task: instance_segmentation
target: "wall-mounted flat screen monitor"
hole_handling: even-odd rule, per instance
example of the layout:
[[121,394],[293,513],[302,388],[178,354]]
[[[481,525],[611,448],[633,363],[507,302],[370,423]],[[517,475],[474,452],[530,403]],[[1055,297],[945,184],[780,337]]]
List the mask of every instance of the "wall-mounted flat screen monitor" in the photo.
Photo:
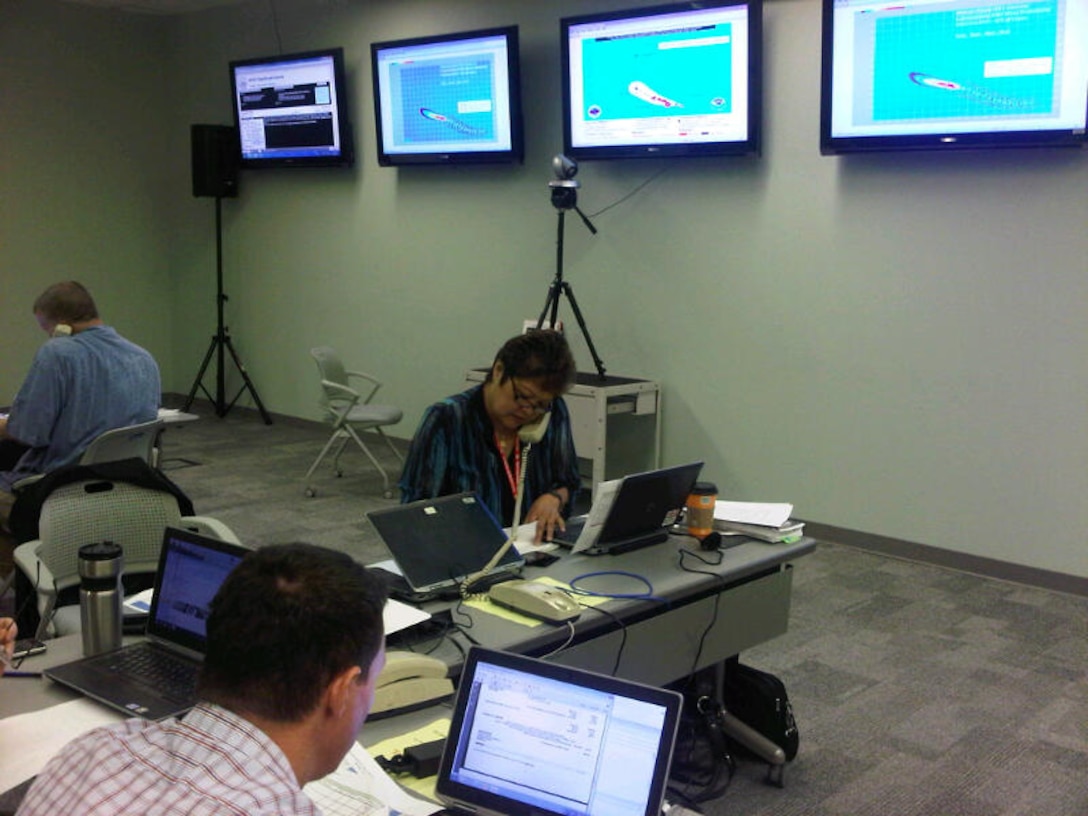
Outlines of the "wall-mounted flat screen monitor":
[[857,151],[1083,145],[1088,111],[1088,0],[909,0],[893,3],[870,0],[823,0],[823,33],[821,119],[821,153],[830,154]]
[[241,166],[251,168],[285,166],[351,166],[354,160],[353,140],[348,109],[342,48],[236,61],[230,63],[234,116],[239,136]]
[[523,160],[523,144],[517,26],[498,28],[376,43],[371,44],[378,159],[382,166],[421,164],[517,163]]
[[762,89],[762,0],[719,1],[693,2],[565,18],[560,21],[563,81],[564,153],[574,159],[607,159],[636,157],[758,154],[760,150]]

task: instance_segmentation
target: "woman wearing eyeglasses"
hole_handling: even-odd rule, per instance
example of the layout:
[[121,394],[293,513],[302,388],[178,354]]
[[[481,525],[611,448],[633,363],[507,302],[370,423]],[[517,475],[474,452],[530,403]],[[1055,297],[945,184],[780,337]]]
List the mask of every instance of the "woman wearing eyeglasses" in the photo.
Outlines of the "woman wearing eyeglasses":
[[[580,482],[568,411],[562,397],[574,383],[576,368],[569,346],[561,333],[544,329],[513,337],[501,347],[484,382],[432,405],[425,412],[411,444],[399,484],[402,503],[474,490],[506,527],[512,525],[517,485],[523,465],[525,469],[522,523],[537,522],[537,541],[552,539],[554,531],[561,530]],[[542,438],[532,444],[527,458],[527,438],[547,414],[549,418]]]

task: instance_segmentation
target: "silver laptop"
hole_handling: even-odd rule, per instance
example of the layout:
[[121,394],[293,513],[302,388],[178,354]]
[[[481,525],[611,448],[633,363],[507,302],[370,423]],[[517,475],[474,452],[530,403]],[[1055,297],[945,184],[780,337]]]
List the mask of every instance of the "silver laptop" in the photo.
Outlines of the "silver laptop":
[[156,719],[183,714],[196,703],[196,680],[206,649],[206,623],[211,601],[226,577],[249,550],[241,546],[202,536],[189,531],[167,527],[165,532],[147,625],[147,640],[107,653],[71,662],[44,671],[45,676],[127,714]]
[[571,548],[574,553],[599,554],[618,554],[665,541],[668,536],[668,527],[674,521],[679,510],[683,508],[703,466],[703,461],[628,475],[619,480],[599,483],[589,515],[571,520],[566,529],[555,536],[554,542]]
[[437,778],[436,795],[453,813],[498,816],[660,816],[682,704],[679,693],[523,656],[472,647],[460,677],[452,719]]
[[[456,590],[463,581],[486,565],[508,539],[500,523],[475,493],[461,493],[434,499],[428,499],[368,512],[367,516],[386,545],[411,590],[422,595],[439,593],[444,590]],[[524,560],[512,545],[492,571],[491,580],[513,577],[524,565]]]

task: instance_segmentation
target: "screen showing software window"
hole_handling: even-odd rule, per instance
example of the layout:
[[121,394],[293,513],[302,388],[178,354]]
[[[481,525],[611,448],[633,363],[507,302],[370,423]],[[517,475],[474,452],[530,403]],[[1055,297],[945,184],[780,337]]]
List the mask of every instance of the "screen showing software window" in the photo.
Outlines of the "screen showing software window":
[[159,629],[169,628],[185,632],[203,641],[206,636],[206,625],[212,599],[227,576],[242,559],[238,553],[220,551],[175,540],[170,542],[160,583],[162,596],[156,602],[156,623]]
[[242,160],[258,159],[338,156],[342,150],[340,142],[340,119],[345,112],[338,110],[338,93],[334,57],[329,54],[314,57],[242,64],[233,66]]
[[653,703],[483,662],[477,665],[466,716],[471,725],[462,730],[450,774],[451,780],[553,812],[569,814],[644,814],[659,765],[669,759],[658,754],[663,730],[666,726],[666,708]]

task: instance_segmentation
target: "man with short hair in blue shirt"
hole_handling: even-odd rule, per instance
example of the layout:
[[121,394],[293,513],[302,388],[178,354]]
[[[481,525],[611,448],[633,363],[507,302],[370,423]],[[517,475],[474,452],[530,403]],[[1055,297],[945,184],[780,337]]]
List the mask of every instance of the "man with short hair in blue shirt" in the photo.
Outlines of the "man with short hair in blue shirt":
[[48,287],[36,300],[32,309],[40,326],[51,338],[37,352],[30,369],[10,409],[9,416],[0,418],[0,527],[5,527],[14,499],[11,488],[18,480],[74,463],[94,438],[109,430],[156,419],[161,397],[160,369],[149,352],[120,336],[114,328],[105,325],[88,290],[76,281],[64,281]]

